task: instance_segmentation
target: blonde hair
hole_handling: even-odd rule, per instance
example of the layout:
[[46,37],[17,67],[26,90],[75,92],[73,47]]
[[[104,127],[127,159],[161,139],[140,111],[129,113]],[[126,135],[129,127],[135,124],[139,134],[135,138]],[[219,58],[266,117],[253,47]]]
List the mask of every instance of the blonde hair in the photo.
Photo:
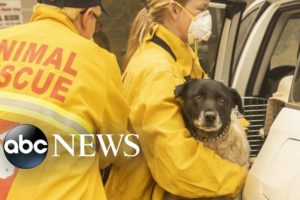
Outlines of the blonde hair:
[[[64,14],[73,21],[78,17],[81,11],[85,10],[85,8],[77,8],[65,7],[61,8],[54,6],[45,4],[41,4],[37,3],[33,8],[33,12],[37,10],[37,9],[42,7],[43,8],[49,8],[56,9],[58,11],[62,12]],[[93,10],[96,15],[99,16],[101,15],[101,11],[100,6],[97,6],[93,7]]]
[[[163,24],[165,13],[170,4],[173,0],[148,0],[147,3],[146,7],[141,10],[135,18],[132,25],[129,37],[127,49],[124,61],[124,68],[127,68],[126,67],[129,62],[129,61],[135,52],[141,44],[145,37],[156,24]],[[188,0],[175,0],[179,3],[184,6]]]

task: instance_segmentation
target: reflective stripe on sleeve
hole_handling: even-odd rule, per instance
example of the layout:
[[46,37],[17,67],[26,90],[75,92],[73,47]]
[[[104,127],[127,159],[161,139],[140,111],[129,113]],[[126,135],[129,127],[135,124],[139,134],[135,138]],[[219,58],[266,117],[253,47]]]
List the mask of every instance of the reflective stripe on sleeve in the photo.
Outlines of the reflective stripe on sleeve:
[[95,133],[91,125],[83,119],[76,115],[72,113],[68,112],[56,105],[50,102],[36,98],[18,94],[6,92],[0,92],[0,111],[4,111],[12,113],[23,115],[40,120],[55,126],[64,131],[68,133],[73,130],[80,134],[90,134]]

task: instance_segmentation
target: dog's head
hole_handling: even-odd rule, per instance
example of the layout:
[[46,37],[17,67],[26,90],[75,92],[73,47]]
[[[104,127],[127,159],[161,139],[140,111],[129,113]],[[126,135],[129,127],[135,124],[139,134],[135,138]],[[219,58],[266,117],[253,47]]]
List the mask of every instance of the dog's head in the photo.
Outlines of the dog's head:
[[218,137],[223,132],[230,122],[232,109],[238,106],[239,113],[244,113],[241,97],[236,90],[227,87],[220,82],[212,80],[197,79],[193,79],[188,81],[181,85],[177,86],[174,92],[176,97],[182,97],[183,101],[183,112],[185,120],[189,129],[193,129],[191,131],[196,133],[202,137],[202,138],[208,138],[206,139]]

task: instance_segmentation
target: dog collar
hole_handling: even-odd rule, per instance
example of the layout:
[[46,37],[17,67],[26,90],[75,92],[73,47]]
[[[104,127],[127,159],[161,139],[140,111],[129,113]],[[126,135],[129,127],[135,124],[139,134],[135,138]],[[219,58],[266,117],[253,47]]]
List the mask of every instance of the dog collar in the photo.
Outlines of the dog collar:
[[220,134],[216,137],[210,138],[202,136],[196,133],[192,133],[192,134],[196,139],[201,141],[204,142],[212,141],[216,141],[222,138],[227,135],[229,126],[228,123],[223,130],[221,134]]

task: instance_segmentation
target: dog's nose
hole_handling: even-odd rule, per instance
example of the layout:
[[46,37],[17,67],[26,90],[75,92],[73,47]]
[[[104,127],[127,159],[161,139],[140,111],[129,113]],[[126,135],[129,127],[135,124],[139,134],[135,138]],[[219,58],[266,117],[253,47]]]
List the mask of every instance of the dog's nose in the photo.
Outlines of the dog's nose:
[[206,111],[204,114],[205,120],[206,122],[211,123],[215,122],[217,115],[216,117],[216,112],[210,111]]

